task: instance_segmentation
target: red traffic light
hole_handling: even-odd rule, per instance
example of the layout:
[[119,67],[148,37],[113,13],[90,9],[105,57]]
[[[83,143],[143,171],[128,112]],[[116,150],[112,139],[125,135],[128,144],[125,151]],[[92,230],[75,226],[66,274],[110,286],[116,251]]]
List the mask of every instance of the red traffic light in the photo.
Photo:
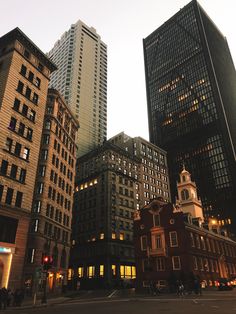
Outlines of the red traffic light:
[[52,256],[45,255],[47,256],[43,256],[42,261],[44,271],[45,270],[47,270],[51,268],[53,263],[53,259]]

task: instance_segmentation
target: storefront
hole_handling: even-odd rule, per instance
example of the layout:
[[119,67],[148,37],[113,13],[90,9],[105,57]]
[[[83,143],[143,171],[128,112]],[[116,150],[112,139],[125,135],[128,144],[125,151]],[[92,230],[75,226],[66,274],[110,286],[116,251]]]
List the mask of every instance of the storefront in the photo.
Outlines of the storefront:
[[10,273],[12,261],[12,257],[14,253],[15,249],[15,248],[0,246],[0,288],[3,287],[8,287],[8,285]]

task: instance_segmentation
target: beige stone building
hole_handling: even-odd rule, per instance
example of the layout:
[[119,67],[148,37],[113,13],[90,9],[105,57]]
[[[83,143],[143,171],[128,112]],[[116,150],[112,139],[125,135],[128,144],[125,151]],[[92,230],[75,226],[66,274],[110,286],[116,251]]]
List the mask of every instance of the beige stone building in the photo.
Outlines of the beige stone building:
[[42,261],[44,256],[51,256],[53,261],[52,266],[49,270],[48,283],[48,287],[51,292],[61,292],[62,286],[67,283],[67,274],[70,244],[72,209],[74,186],[74,179],[76,160],[76,143],[75,145],[76,134],[79,127],[78,121],[74,116],[57,90],[49,89],[46,108],[41,145],[39,162],[34,194],[31,222],[29,233],[28,250],[26,257],[25,274],[25,281],[29,288],[41,288],[43,283],[42,270]]
[[57,89],[61,94],[69,105],[72,111],[80,122],[80,128],[78,132],[78,156],[81,156],[101,145],[106,138],[107,134],[107,47],[94,28],[87,25],[80,20],[72,25],[68,31],[64,33],[61,37],[55,44],[48,54],[53,62],[58,66],[58,70],[51,75],[51,79],[50,86]]
[[50,73],[57,68],[24,33],[20,29],[16,28],[0,38],[0,287],[5,286],[14,289],[18,287],[22,284],[22,275],[26,248],[27,236],[30,218],[40,145],[46,102],[49,78]]

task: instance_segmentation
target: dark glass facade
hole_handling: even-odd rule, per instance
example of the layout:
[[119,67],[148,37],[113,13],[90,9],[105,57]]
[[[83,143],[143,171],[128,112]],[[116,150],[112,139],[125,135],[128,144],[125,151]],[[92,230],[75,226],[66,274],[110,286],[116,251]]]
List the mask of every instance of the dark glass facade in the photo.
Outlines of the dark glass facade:
[[166,150],[168,154],[168,161],[173,201],[176,195],[176,182],[178,178],[178,174],[184,162],[186,167],[191,173],[197,184],[204,208],[205,217],[216,216],[224,224],[236,223],[236,182],[235,160],[236,124],[232,121],[236,121],[236,77],[235,70],[228,46],[225,38],[198,3],[194,0],[186,6],[144,40],[144,49],[148,110],[150,141]]

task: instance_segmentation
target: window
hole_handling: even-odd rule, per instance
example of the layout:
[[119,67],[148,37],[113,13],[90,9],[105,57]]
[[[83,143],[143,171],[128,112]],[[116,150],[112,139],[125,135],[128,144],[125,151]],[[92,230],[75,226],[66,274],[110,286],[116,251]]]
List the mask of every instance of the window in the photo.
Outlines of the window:
[[187,200],[189,197],[189,193],[187,189],[183,189],[181,192],[181,196],[182,200]]
[[162,247],[162,238],[161,234],[157,234],[155,237],[155,244],[153,245],[155,245],[154,249],[161,249]]
[[18,167],[16,165],[12,164],[11,169],[10,176],[11,178],[16,179],[17,171]]
[[156,260],[157,271],[164,271],[165,269],[165,261],[163,257],[158,257]]
[[21,152],[21,146],[23,146],[19,143],[16,143],[15,148],[15,152],[14,152],[16,156],[20,156]]
[[112,271],[112,276],[116,276],[116,266],[114,263],[111,267]]
[[31,111],[29,115],[29,119],[34,122],[35,122],[36,111],[35,113],[35,111],[31,109]]
[[30,149],[25,147],[23,151],[23,155],[22,158],[26,160],[30,159],[29,158]]
[[43,189],[44,185],[42,182],[38,182],[37,185],[36,193],[38,194],[42,194],[43,193]]
[[29,99],[30,99],[31,95],[31,90],[27,85],[26,90],[25,96]]
[[200,242],[199,235],[196,234],[196,246],[199,250],[200,248]]
[[99,270],[99,276],[102,277],[104,276],[104,265],[100,265]]
[[23,89],[24,85],[20,80],[18,83],[17,90],[19,93],[23,93]]
[[20,122],[18,131],[19,135],[24,136],[25,124],[24,124],[21,122]]
[[33,262],[34,264],[35,250],[34,248],[30,248],[28,249],[27,262],[32,264]]
[[125,278],[129,279],[136,278],[136,270],[135,266],[124,265],[120,265],[120,274],[121,278]]
[[41,201],[40,200],[36,200],[34,203],[33,208],[33,212],[38,213],[41,211]]
[[78,267],[78,277],[81,278],[83,277],[83,267]]
[[44,177],[45,175],[46,170],[46,166],[44,165],[39,165],[39,176]]
[[41,82],[41,81],[37,76],[35,80],[35,84],[39,89]]
[[32,222],[31,229],[32,232],[37,232],[38,230],[39,224],[39,220],[38,219],[34,219]]
[[26,138],[31,141],[32,139],[33,130],[30,128],[28,128]]
[[143,236],[142,235],[140,239],[141,241],[141,250],[143,251],[147,250],[147,237],[148,236],[144,235]]
[[24,104],[23,103],[22,110],[22,114],[27,117],[28,111],[28,106]]
[[15,205],[16,206],[20,208],[21,208],[22,203],[23,193],[19,191],[17,191]]
[[13,109],[17,111],[19,111],[20,105],[20,100],[16,98],[15,99],[13,106]]
[[9,138],[7,138],[6,141],[6,150],[10,152],[11,152],[13,140]]
[[42,160],[46,161],[48,156],[48,150],[44,149],[41,151],[41,160]]
[[30,70],[29,73],[28,78],[30,82],[33,82],[34,75]]
[[204,237],[203,236],[199,237],[201,238],[202,248],[204,250],[206,250],[206,246]]
[[11,205],[12,201],[13,195],[14,190],[10,188],[8,188],[7,191],[5,203],[9,205]]
[[204,268],[208,273],[209,271],[209,263],[207,258],[204,258]]
[[191,247],[195,247],[195,244],[194,237],[193,233],[190,233],[190,239]]
[[35,103],[33,104],[38,104],[38,98],[39,98],[37,94],[35,92],[33,95],[33,99],[31,100]]
[[178,246],[178,242],[177,233],[176,231],[171,231],[173,232],[169,232],[170,244],[171,247],[176,247]]
[[87,273],[88,277],[88,278],[92,278],[95,277],[95,266],[88,266],[88,275]]
[[26,170],[22,168],[20,171],[19,181],[22,183],[25,183],[26,175]]
[[193,268],[194,270],[198,270],[197,258],[194,256],[193,257]]
[[180,257],[178,256],[173,256],[172,258],[172,262],[173,270],[180,270],[181,268]]
[[1,174],[3,175],[7,175],[8,163],[8,161],[4,160],[2,160],[1,169]]
[[15,131],[17,122],[17,120],[13,117],[12,116],[9,124],[9,127],[7,127],[13,131]]
[[21,68],[20,72],[24,77],[26,74],[27,69],[26,66],[22,65]]

